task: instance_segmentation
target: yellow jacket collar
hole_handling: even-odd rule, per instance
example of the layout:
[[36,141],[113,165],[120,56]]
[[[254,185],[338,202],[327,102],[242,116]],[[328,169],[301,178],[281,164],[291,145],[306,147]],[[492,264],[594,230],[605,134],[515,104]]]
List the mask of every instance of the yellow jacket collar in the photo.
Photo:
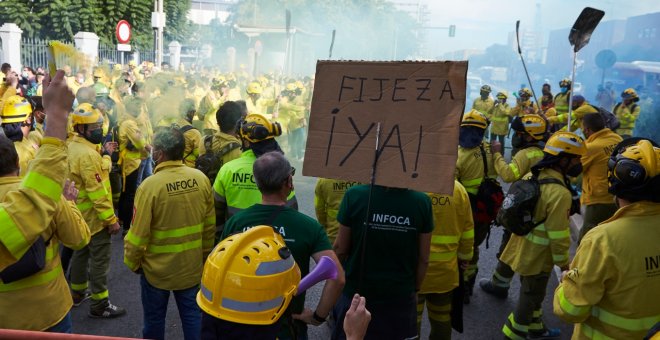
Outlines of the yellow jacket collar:
[[97,151],[98,152],[100,152],[100,145],[96,144],[93,144],[83,137],[79,135],[74,135],[72,141],[75,142],[83,144]]
[[171,167],[185,166],[182,160],[177,160],[173,161],[166,161],[159,164],[155,167],[154,172],[155,173],[163,169]]
[[22,179],[21,177],[15,176],[9,176],[5,177],[0,177],[0,186],[9,184],[20,183]]
[[589,136],[586,141],[588,143],[592,142],[596,139],[602,136],[613,132],[608,128],[603,128],[603,129]]
[[625,217],[639,216],[660,215],[660,203],[656,203],[649,201],[638,201],[640,202],[635,202],[623,207],[619,208],[612,217],[605,221],[600,224],[606,223]]

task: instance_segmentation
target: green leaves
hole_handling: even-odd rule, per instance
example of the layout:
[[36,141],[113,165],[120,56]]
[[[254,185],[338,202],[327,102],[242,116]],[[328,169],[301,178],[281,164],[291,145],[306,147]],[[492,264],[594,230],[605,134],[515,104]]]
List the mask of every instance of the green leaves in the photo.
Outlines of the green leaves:
[[[8,22],[17,24],[23,31],[23,37],[36,37],[49,40],[73,41],[73,35],[80,31],[96,33],[104,44],[116,44],[115,31],[116,24],[120,20],[126,20],[132,25],[132,35],[131,44],[138,49],[151,49],[153,45],[153,30],[151,26],[151,13],[153,9],[154,0],[1,0],[0,5],[0,22]],[[165,39],[184,41],[191,35],[191,26],[187,18],[187,13],[190,6],[190,0],[165,0],[164,9],[167,15],[167,21],[165,31]]]

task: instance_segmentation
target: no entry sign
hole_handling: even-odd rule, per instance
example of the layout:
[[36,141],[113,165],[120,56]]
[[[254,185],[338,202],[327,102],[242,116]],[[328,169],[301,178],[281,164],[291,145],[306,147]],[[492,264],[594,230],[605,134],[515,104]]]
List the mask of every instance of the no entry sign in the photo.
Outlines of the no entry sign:
[[120,20],[117,25],[116,28],[116,35],[117,39],[120,44],[127,44],[129,41],[131,37],[131,27],[129,23],[125,20]]

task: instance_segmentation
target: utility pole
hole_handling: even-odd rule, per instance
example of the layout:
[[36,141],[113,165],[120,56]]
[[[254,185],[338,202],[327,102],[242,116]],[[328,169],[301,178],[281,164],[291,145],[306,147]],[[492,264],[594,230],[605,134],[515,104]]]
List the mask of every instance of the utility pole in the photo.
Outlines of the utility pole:
[[166,19],[166,15],[164,11],[164,0],[154,0],[154,12],[152,12],[152,26],[154,30],[154,44],[155,58],[154,62],[155,66],[160,67],[163,61],[163,48],[164,44],[163,40],[163,36]]

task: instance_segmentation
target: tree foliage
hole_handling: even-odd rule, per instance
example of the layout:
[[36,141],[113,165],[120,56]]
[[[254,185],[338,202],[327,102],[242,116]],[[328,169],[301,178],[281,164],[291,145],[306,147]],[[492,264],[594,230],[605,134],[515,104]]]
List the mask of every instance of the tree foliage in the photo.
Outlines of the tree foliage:
[[413,56],[418,45],[417,33],[421,32],[417,22],[409,15],[397,9],[391,1],[379,0],[240,0],[235,7],[235,14],[231,19],[232,23],[246,26],[285,27],[285,8],[291,11],[291,25],[314,35],[321,35],[318,39],[323,41],[322,48],[327,54],[332,30],[337,29],[333,57],[349,59],[401,59]]
[[[5,0],[0,2],[0,22],[12,22],[17,24],[23,31],[24,36],[55,40],[73,41],[73,35],[80,31],[92,32],[98,35],[102,42],[109,44],[116,44],[115,29],[118,20],[126,20],[132,25],[132,35],[131,44],[138,48],[151,48],[153,44],[153,30],[151,26],[151,13],[153,9],[154,0]],[[186,40],[190,33],[190,24],[186,17],[190,4],[190,0],[165,0],[164,7],[167,17],[165,32],[165,40]]]

